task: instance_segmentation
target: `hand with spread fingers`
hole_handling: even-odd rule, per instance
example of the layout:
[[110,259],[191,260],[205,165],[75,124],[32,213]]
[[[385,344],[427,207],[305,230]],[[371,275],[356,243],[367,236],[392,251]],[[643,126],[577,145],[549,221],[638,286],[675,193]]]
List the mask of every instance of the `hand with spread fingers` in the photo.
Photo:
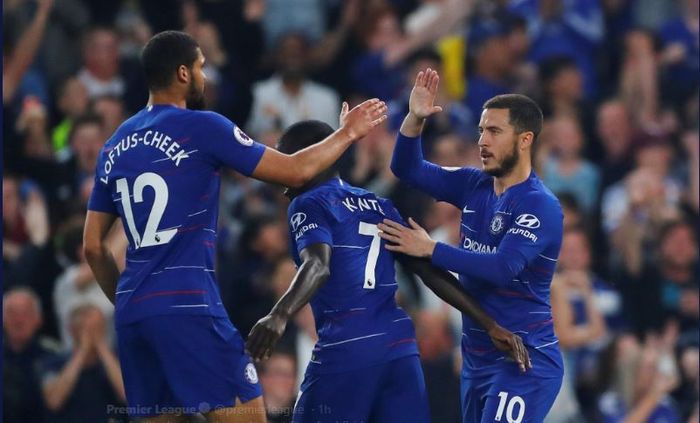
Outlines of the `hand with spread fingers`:
[[388,242],[385,248],[391,251],[403,253],[415,257],[431,257],[435,248],[436,242],[430,237],[426,231],[411,218],[408,221],[410,228],[388,219],[384,219],[383,223],[378,224],[379,236]]
[[246,350],[250,355],[254,361],[258,362],[269,358],[273,350],[276,343],[285,331],[286,325],[288,320],[281,316],[274,314],[269,314],[258,321],[252,329],[246,342]]

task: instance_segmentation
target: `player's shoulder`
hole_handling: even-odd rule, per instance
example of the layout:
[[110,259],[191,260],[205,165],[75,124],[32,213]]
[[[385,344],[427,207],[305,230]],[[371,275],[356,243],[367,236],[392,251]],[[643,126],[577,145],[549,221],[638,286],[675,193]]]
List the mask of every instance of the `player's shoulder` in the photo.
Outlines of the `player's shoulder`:
[[534,207],[540,210],[548,211],[554,214],[562,214],[562,209],[558,198],[544,184],[539,178],[535,177],[529,180],[529,182],[524,189],[519,192],[519,194],[515,200],[519,205],[526,207]]

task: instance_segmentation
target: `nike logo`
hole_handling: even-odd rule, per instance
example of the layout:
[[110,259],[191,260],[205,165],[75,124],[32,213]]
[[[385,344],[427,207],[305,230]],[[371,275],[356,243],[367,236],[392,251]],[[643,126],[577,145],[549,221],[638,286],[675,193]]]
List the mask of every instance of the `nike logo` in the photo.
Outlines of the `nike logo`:
[[465,206],[462,211],[466,214],[467,213],[474,213],[477,211],[473,210],[468,209],[468,206]]

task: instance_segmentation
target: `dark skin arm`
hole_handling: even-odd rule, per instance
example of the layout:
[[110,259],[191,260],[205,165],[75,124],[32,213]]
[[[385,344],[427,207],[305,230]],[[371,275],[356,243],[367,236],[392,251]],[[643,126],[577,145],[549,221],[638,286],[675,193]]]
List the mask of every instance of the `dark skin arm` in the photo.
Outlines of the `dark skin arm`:
[[497,349],[507,353],[515,360],[523,373],[531,366],[528,353],[520,337],[502,327],[481,308],[477,302],[464,291],[456,278],[448,272],[433,266],[428,259],[416,258],[400,254],[396,257],[406,268],[420,277],[428,288],[439,297],[472,319],[486,331]]
[[267,359],[271,354],[276,343],[283,334],[289,319],[304,306],[305,306],[327,280],[330,274],[329,270],[331,255],[331,246],[320,243],[309,245],[300,252],[301,264],[289,288],[275,305],[269,314],[258,321],[251,331],[246,342],[246,349],[255,361]]

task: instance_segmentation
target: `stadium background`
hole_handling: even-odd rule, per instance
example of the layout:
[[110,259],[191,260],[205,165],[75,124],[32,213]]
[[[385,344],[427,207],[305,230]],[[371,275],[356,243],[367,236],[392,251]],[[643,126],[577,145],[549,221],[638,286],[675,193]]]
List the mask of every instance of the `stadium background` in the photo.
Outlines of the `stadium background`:
[[[102,144],[120,123],[146,103],[147,92],[137,59],[141,48],[151,35],[164,29],[182,29],[196,37],[206,57],[208,107],[229,117],[256,139],[272,147],[284,128],[300,119],[319,119],[336,127],[341,100],[355,104],[374,95],[390,103],[389,121],[354,146],[342,160],[343,178],[394,200],[403,214],[416,218],[438,239],[458,243],[459,210],[431,200],[396,180],[387,166],[415,72],[429,66],[441,71],[439,102],[446,110],[428,123],[424,137],[425,155],[443,166],[479,165],[476,127],[483,101],[499,93],[518,92],[535,97],[545,112],[545,124],[535,152],[535,169],[559,197],[565,212],[565,240],[552,290],[555,324],[566,363],[566,379],[550,421],[698,421],[698,103],[698,0],[293,0],[171,1],[3,0],[3,275],[4,303],[3,417],[5,422],[100,421],[124,419],[121,388],[104,375],[104,354],[83,369],[64,402],[42,397],[40,385],[59,372],[74,352],[72,336],[113,341],[112,308],[95,283],[80,249],[86,201],[92,186],[96,156]],[[217,276],[230,318],[244,336],[286,289],[296,269],[289,258],[285,199],[277,188],[222,170]],[[410,276],[400,272],[400,302],[415,320],[434,422],[458,422],[459,319],[457,315]],[[271,422],[287,422],[315,336],[309,308],[298,314],[270,360],[258,366]],[[112,248],[123,265],[126,239],[118,230],[111,235]]]

